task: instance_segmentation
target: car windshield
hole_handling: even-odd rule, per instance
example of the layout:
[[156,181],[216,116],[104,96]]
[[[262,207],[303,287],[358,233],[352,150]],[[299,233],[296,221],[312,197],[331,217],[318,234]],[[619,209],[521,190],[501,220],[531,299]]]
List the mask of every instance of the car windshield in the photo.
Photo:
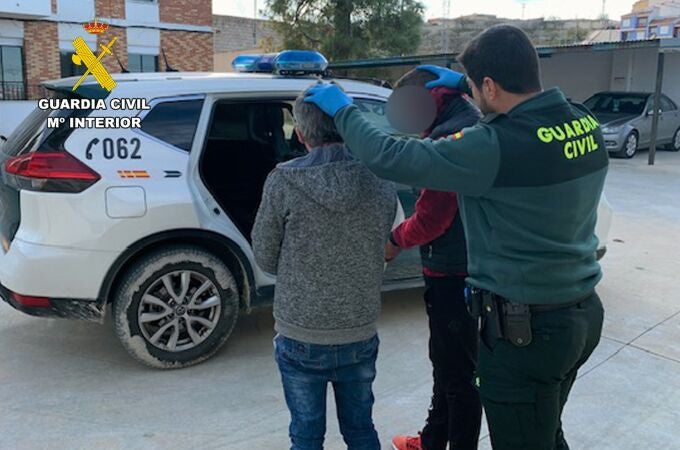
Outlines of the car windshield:
[[624,115],[642,115],[647,101],[648,95],[643,94],[611,93],[596,94],[585,102],[585,106],[595,113],[619,114]]

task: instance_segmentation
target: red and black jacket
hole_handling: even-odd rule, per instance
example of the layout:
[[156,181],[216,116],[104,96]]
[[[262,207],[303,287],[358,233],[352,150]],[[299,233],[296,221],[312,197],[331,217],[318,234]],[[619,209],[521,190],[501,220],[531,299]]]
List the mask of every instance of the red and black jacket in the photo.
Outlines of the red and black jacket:
[[[425,275],[436,277],[467,274],[467,250],[464,230],[458,208],[458,199],[455,193],[423,189],[416,203],[414,214],[393,231],[392,239],[399,247],[407,248],[419,245]],[[437,139],[453,135],[464,128],[474,125],[481,117],[479,110],[465,97],[447,88],[435,88],[430,91],[437,104],[438,115],[432,127],[424,135],[433,139]]]

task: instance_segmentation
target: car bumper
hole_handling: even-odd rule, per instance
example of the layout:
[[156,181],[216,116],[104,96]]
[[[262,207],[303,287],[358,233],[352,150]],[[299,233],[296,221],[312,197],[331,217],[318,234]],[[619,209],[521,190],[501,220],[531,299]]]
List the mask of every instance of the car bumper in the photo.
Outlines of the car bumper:
[[102,323],[104,316],[104,304],[91,300],[82,300],[55,298],[45,298],[46,305],[40,306],[23,301],[17,298],[14,293],[0,283],[0,296],[4,301],[15,309],[29,315],[40,317],[77,319]]
[[[6,254],[0,249],[0,292],[4,300],[17,309],[32,315],[55,317],[67,317],[91,320],[99,320],[103,319],[104,303],[97,301],[101,285],[109,269],[119,254],[112,252],[97,252],[61,247],[35,244],[15,239]],[[30,301],[22,304],[21,299],[27,296],[46,300],[47,305],[33,306]]]
[[623,143],[624,138],[619,134],[604,134],[604,138],[605,144],[607,151],[611,152],[615,152],[620,150]]

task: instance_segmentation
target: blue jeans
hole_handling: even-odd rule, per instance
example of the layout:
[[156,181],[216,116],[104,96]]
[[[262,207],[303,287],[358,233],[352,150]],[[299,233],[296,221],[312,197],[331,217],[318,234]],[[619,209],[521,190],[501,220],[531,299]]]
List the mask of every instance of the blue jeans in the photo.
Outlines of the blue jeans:
[[291,416],[289,431],[291,450],[322,450],[326,428],[326,396],[328,383],[332,383],[335,395],[339,425],[344,440],[349,450],[380,450],[380,444],[372,419],[372,409],[374,402],[372,387],[376,374],[376,363],[379,341],[377,335],[369,340],[345,345],[320,345],[301,342],[277,335],[274,340],[276,360],[281,374],[285,397]]

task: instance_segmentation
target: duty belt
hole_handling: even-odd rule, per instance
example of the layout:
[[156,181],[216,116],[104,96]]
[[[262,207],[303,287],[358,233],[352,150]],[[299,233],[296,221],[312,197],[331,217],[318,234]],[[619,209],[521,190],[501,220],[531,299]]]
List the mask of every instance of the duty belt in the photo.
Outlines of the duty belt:
[[466,300],[469,313],[479,321],[483,339],[506,339],[516,346],[523,347],[529,345],[532,340],[531,318],[533,313],[538,314],[573,307],[585,301],[591,296],[592,292],[578,299],[558,304],[536,305],[530,305],[514,303],[492,292],[469,286],[466,290]]

